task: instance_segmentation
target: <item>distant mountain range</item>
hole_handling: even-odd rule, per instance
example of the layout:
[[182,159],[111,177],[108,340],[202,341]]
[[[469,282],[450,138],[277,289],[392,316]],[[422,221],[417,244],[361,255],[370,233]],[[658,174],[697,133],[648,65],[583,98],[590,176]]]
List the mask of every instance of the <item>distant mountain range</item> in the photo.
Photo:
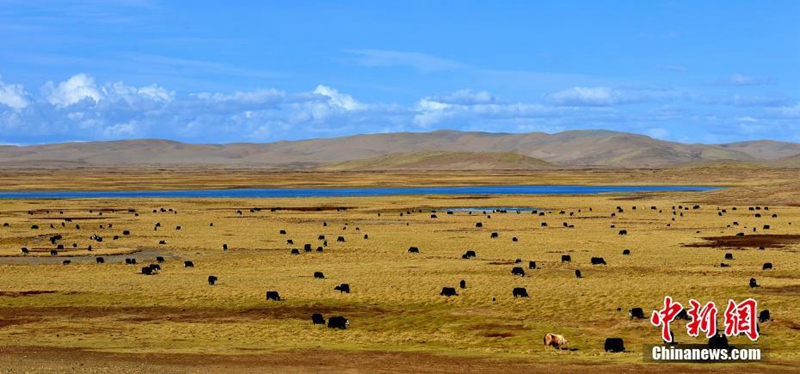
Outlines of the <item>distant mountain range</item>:
[[476,132],[440,131],[425,133],[395,133],[360,135],[336,138],[268,143],[236,143],[220,145],[191,144],[162,140],[139,140],[65,143],[29,146],[0,146],[0,168],[30,167],[187,166],[256,167],[270,168],[344,170],[438,170],[545,169],[572,167],[624,168],[658,168],[720,162],[735,162],[778,167],[800,167],[800,144],[764,140],[712,145],[679,143],[659,140],[637,134],[597,130],[563,132],[554,134],[538,133],[513,134]]

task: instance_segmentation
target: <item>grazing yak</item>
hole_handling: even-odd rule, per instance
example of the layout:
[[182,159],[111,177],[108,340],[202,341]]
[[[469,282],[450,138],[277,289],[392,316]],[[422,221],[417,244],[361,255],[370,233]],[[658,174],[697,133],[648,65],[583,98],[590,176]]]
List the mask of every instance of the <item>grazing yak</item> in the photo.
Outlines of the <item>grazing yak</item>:
[[335,316],[337,317],[331,317],[328,321],[328,328],[342,329],[342,330],[346,329],[349,324],[349,319],[348,321],[345,317],[339,316]]
[[730,264],[722,262],[721,264],[720,262],[720,267],[724,267],[725,268],[730,267]]
[[568,342],[563,336],[558,334],[549,333],[544,336],[543,342],[545,346],[549,346],[553,347],[557,349],[561,349],[567,346]]
[[325,279],[323,272],[317,271],[315,273],[314,271],[313,277],[316,279]]
[[136,265],[137,263],[136,259],[134,258],[126,258],[125,261],[126,265]]
[[473,250],[467,250],[462,256],[462,258],[467,259],[476,257],[476,252]]
[[218,279],[216,276],[212,275],[208,276],[208,283],[210,286],[214,286]]
[[103,257],[97,257],[96,259],[96,263],[99,264],[103,264],[105,261]]
[[24,247],[22,248],[21,249],[21,253],[25,255],[29,254],[29,249]]
[[412,247],[414,246],[410,247],[409,246],[408,253],[419,253],[419,251],[418,247]]
[[335,291],[339,291],[341,293],[349,293],[351,292],[349,284],[345,283],[342,283],[342,284],[335,286],[334,289]]
[[304,245],[304,251],[307,252],[312,252],[312,245],[307,243],[305,244]]
[[157,262],[160,263],[164,263],[165,261],[164,257],[160,256],[157,256],[156,259]]
[[709,348],[716,349],[726,349],[730,348],[727,337],[723,334],[719,332],[713,336],[709,338],[708,343]]
[[67,265],[71,264],[71,260],[64,260],[63,262],[62,260],[62,265]]
[[513,267],[511,270],[511,274],[514,275],[521,276],[519,277],[524,277],[525,275],[525,273],[522,267]]
[[165,240],[160,240],[158,244],[161,245],[165,245],[167,244]]
[[622,338],[606,338],[604,345],[604,350],[607,352],[616,353],[625,351],[624,342]]
[[314,325],[325,325],[326,322],[322,314],[318,313],[314,313],[311,318]]
[[338,242],[345,242],[345,238],[342,236],[338,236],[337,241]]
[[186,268],[193,268],[194,266],[193,262],[191,261],[184,261],[183,267],[184,266]]
[[459,287],[462,289],[465,289],[466,287],[466,281],[462,279],[459,283]]
[[629,309],[629,313],[630,319],[646,319],[643,309],[639,307]]
[[498,238],[499,236],[500,235],[496,232],[492,232],[490,236],[491,239]]
[[521,287],[515,287],[517,288],[513,288],[512,293],[513,297],[516,298],[520,297],[523,298],[528,298],[529,296],[526,289]]
[[761,286],[759,284],[758,286],[756,279],[754,278],[750,278],[749,285],[750,288],[756,288]]
[[764,263],[762,267],[762,270],[772,270],[773,268],[773,264],[770,262],[766,262],[768,263]]
[[141,274],[146,275],[153,275],[153,269],[148,266],[141,268]]
[[292,239],[289,239],[286,241],[287,245],[294,245],[294,243]]
[[482,228],[483,226],[484,225],[480,222],[477,222],[475,225],[476,228]]
[[267,291],[266,294],[266,300],[281,301],[281,298],[278,292],[276,291]]
[[300,252],[297,248],[291,250],[291,255],[299,255],[300,253]]
[[591,260],[591,264],[594,265],[606,265],[606,264],[605,260],[601,257],[592,257]]
[[537,267],[536,262],[534,261],[529,261],[529,265],[528,268],[531,269],[536,269]]
[[733,260],[733,254],[731,253],[727,253],[724,255],[724,259],[727,260]]
[[771,320],[770,311],[766,309],[760,312],[758,318],[760,323],[766,322]]
[[576,269],[575,272],[575,276],[580,279],[581,277],[582,279],[582,274],[580,270]]
[[569,255],[562,255],[561,258],[561,262],[571,262],[571,256]]
[[626,235],[628,234],[627,230],[620,230],[618,234],[621,235]]
[[681,311],[679,311],[675,318],[677,320],[690,320],[690,317],[686,309],[681,309]]
[[458,295],[455,288],[451,287],[443,287],[441,293],[440,291],[440,296],[448,296],[446,297],[454,296],[458,296]]
[[228,250],[228,246],[227,244],[223,244],[222,247],[223,251],[227,251]]
[[280,230],[279,233],[281,235],[286,235],[287,233],[287,231],[285,230]]
[[624,249],[622,253],[622,255],[630,255],[630,253],[631,253],[629,249]]

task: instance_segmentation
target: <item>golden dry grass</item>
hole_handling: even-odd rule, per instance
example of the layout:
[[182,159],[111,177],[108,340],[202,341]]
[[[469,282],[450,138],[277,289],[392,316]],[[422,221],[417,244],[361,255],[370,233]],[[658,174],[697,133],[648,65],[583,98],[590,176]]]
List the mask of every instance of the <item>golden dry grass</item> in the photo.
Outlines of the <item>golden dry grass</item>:
[[[401,196],[358,198],[151,200],[0,200],[0,221],[11,225],[0,229],[0,257],[0,273],[0,347],[75,348],[116,353],[253,355],[314,350],[423,353],[466,358],[604,365],[608,368],[640,367],[642,344],[660,343],[659,330],[645,321],[630,321],[626,310],[640,306],[647,312],[659,308],[666,294],[685,304],[689,298],[718,303],[753,297],[773,314],[774,321],[761,325],[761,342],[771,349],[767,370],[800,366],[800,302],[800,261],[797,242],[759,252],[756,248],[728,249],[684,246],[704,242],[703,237],[734,235],[769,223],[773,235],[798,234],[800,207],[771,204],[769,214],[757,219],[740,202],[736,212],[725,201],[759,200],[751,194],[758,184],[718,192],[583,196],[481,197],[451,196]],[[23,259],[18,248],[51,248],[48,236],[62,233],[67,247],[76,242],[80,250],[68,252],[72,265],[60,265],[61,258]],[[544,218],[527,213],[444,214],[446,207],[536,207],[548,212]],[[349,317],[351,325],[345,332],[312,325],[310,315],[315,312]],[[557,351],[541,346],[542,336],[549,331],[565,335],[574,351]],[[605,337],[622,336],[630,353],[612,355],[601,351]],[[510,275],[513,260],[536,261],[539,268],[523,278]],[[161,275],[151,276],[136,274],[158,254],[167,258]],[[326,251],[290,256],[290,249],[321,245],[319,234],[328,236]],[[439,297],[442,286],[456,287],[462,278],[468,283],[457,298]],[[701,202],[702,208],[673,217],[670,207]],[[683,322],[675,322],[676,338],[682,342],[701,342],[683,334]],[[278,290],[285,302],[266,302],[263,297],[266,290]],[[531,299],[513,299],[512,287],[526,287]],[[726,252],[735,253],[731,268],[717,267]],[[350,283],[353,293],[341,295],[332,288],[339,283]],[[589,258],[602,255],[609,266],[591,266]],[[477,251],[477,259],[461,260],[461,254],[468,249]],[[104,254],[110,262],[99,266],[90,255]],[[136,257],[141,266],[125,266],[124,257]],[[141,251],[111,260],[110,252]],[[746,286],[752,276],[763,286],[754,290]],[[210,288],[205,277],[217,275],[220,283]],[[560,264],[560,254],[571,254],[573,263]],[[92,233],[105,237],[102,244],[87,240]],[[151,212],[160,207],[176,209],[177,214]],[[775,271],[761,271],[763,262],[775,263]],[[270,212],[270,207],[314,208]],[[324,271],[327,280],[312,279],[313,271]],[[408,246],[419,246],[421,254],[407,254]],[[182,260],[193,260],[195,268],[182,268]],[[315,208],[348,207],[347,211],[319,210]],[[609,217],[619,204],[626,212]],[[729,209],[725,217],[719,217],[717,207]],[[584,279],[575,279],[574,269],[582,270]],[[110,240],[128,229],[132,235]],[[430,219],[430,209],[438,209],[437,219]],[[618,229],[628,229],[628,236],[617,236]],[[575,225],[574,229],[563,228],[563,221]],[[335,242],[338,235],[346,237],[346,243]],[[74,218],[61,229],[64,217]],[[98,228],[113,222],[113,230]],[[725,227],[738,220],[740,227]],[[424,213],[399,214],[420,209]],[[621,256],[626,247],[633,255]],[[137,208],[138,217],[126,211]],[[494,230],[501,237],[489,239]],[[84,251],[90,243],[96,251]]]

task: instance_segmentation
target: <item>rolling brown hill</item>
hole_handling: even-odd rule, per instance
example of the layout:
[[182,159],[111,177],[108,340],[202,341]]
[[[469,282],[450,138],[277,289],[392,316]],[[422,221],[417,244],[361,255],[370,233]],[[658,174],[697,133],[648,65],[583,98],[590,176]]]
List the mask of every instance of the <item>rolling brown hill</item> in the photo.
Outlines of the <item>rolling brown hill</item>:
[[767,161],[766,164],[768,166],[778,168],[790,168],[795,169],[800,168],[800,155],[795,155],[793,156],[785,157],[780,159]]
[[319,169],[327,171],[347,171],[356,170],[360,171],[393,170],[517,170],[537,170],[558,168],[554,164],[534,158],[514,153],[504,152],[413,152],[409,153],[400,153],[327,165]]
[[[785,159],[800,154],[800,144],[769,141],[756,141],[716,145],[688,144],[658,140],[643,135],[599,130],[561,132],[555,134],[537,133],[512,134],[477,132],[439,131],[424,133],[396,133],[360,135],[336,138],[268,143],[236,143],[220,145],[191,144],[162,140],[141,140],[52,144],[19,147],[15,146],[0,146],[0,168],[40,166],[44,167],[161,166],[197,165],[202,166],[278,168],[313,168],[338,164],[342,167],[375,169],[380,166],[394,168],[432,167],[439,170],[488,167],[492,162],[501,162],[504,168],[517,168],[544,167],[530,158],[565,167],[639,167],[654,168],[720,161],[758,163],[768,160]],[[457,158],[418,160],[397,154],[412,154],[420,152],[469,152],[473,162],[463,162]],[[508,158],[491,161],[484,153],[518,154],[529,158]],[[363,163],[345,163],[359,160]]]

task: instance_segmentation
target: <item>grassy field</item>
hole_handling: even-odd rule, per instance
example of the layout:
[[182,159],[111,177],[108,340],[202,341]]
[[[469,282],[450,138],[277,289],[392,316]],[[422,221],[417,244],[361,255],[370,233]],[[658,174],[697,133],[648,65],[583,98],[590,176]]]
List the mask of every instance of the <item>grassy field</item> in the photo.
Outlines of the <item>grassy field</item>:
[[[79,361],[89,370],[148,371],[134,362],[144,362],[167,371],[193,371],[213,354],[226,369],[259,367],[290,371],[339,370],[386,371],[488,371],[502,364],[524,371],[574,372],[586,370],[614,372],[699,371],[744,367],[713,365],[682,366],[642,363],[642,344],[660,344],[659,329],[644,320],[630,320],[627,310],[639,306],[649,315],[669,295],[687,306],[689,298],[721,304],[753,296],[775,319],[761,325],[761,341],[771,349],[768,363],[747,367],[747,371],[797,371],[800,367],[800,260],[795,226],[800,225],[800,210],[781,182],[795,175],[782,170],[774,175],[757,174],[769,183],[740,182],[738,187],[716,192],[575,196],[413,196],[356,198],[153,200],[0,200],[0,239],[0,367],[64,370]],[[562,175],[560,181],[648,183],[647,172],[637,171],[615,177],[598,172],[570,177]],[[448,207],[527,207],[542,210],[546,215],[483,212],[445,214]],[[348,317],[351,324],[348,330],[333,330],[310,323],[314,312]],[[570,342],[571,351],[558,351],[541,345],[544,333],[562,333]],[[605,337],[623,337],[628,352],[619,355],[602,352]],[[707,237],[732,237],[741,231],[751,240],[728,247],[712,246]],[[138,275],[141,267],[154,262],[157,255],[166,258],[161,275]],[[658,171],[667,185],[692,182],[677,171]],[[61,233],[66,250],[51,257],[49,237]],[[468,286],[452,298],[438,296],[442,287],[456,287],[463,278]],[[704,342],[686,336],[683,321],[672,323],[679,342]],[[746,207],[777,200],[759,219]],[[323,252],[303,253],[303,245],[322,246],[319,235],[325,235],[328,243]],[[511,289],[525,286],[531,298],[514,299]],[[278,290],[285,301],[265,301],[266,290]],[[733,177],[721,175],[704,183],[735,184]],[[339,283],[350,283],[350,295],[333,291]],[[590,257],[602,256],[609,265],[591,266]],[[512,276],[513,266],[524,266],[526,277]],[[465,250],[476,250],[477,259],[460,259]],[[697,205],[702,207],[673,213],[672,207]],[[756,277],[762,288],[748,288],[749,278]],[[213,288],[205,281],[210,274],[220,278]],[[409,177],[396,175],[384,179],[391,184]],[[140,266],[124,265],[127,257],[136,258]],[[571,254],[572,263],[560,263],[561,254]],[[775,270],[761,271],[764,262],[773,262]],[[88,239],[93,233],[104,237],[102,244]],[[327,279],[313,279],[314,271],[323,271]],[[418,246],[420,254],[406,253],[409,246]],[[528,260],[537,262],[537,270],[527,270]],[[37,180],[21,178],[20,184],[34,185]],[[106,264],[95,264],[95,256],[105,256]],[[23,257],[19,248],[28,247],[32,253]],[[300,256],[289,255],[291,248],[300,248]],[[183,268],[186,260],[194,261],[195,268]],[[584,279],[574,277],[574,269],[581,269]],[[519,182],[521,178],[509,175],[504,181]],[[734,260],[723,261],[725,253],[734,253]],[[618,205],[625,210],[611,218]],[[368,184],[365,176],[353,182]]]

